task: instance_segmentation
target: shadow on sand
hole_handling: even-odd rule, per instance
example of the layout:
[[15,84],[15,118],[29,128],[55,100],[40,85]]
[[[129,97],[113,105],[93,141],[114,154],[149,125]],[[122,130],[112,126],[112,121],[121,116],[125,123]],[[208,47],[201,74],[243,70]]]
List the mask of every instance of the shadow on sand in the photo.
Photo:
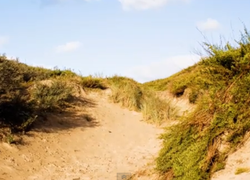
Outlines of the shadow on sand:
[[72,107],[63,112],[50,113],[46,113],[45,116],[40,116],[34,124],[31,131],[41,132],[52,133],[56,133],[60,131],[66,131],[80,127],[82,129],[87,128],[91,128],[99,126],[99,122],[93,117],[89,114],[87,113],[87,109],[90,108],[94,108],[97,104],[92,100],[85,98],[75,98],[71,103]]

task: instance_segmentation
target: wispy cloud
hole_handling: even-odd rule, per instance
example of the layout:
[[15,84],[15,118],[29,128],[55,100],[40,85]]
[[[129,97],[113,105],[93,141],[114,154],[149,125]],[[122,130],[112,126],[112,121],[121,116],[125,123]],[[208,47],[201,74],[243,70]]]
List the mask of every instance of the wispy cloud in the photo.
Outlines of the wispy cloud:
[[209,18],[205,21],[201,21],[197,23],[198,30],[199,29],[203,31],[210,31],[219,29],[221,25],[220,24],[217,20],[210,18]]
[[55,49],[56,52],[59,53],[67,52],[71,52],[77,49],[81,46],[81,42],[77,41],[71,41],[73,42],[69,42],[65,44],[57,46]]
[[6,36],[0,36],[0,49],[2,47],[9,42],[9,38]]
[[143,10],[159,8],[166,5],[167,4],[171,2],[188,2],[191,0],[119,0],[120,4],[121,3],[124,10],[128,10],[132,9],[139,10]]
[[200,60],[200,56],[194,55],[184,55],[180,56],[176,56],[167,58],[165,60],[157,62],[142,66],[137,66],[130,69],[126,72],[125,73],[126,76],[133,78],[140,82],[145,82],[161,78],[165,78],[179,71],[192,65],[193,65]]

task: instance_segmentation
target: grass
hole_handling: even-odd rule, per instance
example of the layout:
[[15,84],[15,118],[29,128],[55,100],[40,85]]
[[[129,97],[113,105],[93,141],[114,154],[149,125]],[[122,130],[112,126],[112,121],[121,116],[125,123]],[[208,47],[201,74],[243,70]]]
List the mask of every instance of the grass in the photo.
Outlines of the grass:
[[34,67],[21,63],[17,60],[9,60],[3,54],[0,58],[0,127],[6,127],[10,128],[12,133],[29,130],[33,124],[38,118],[40,116],[44,116],[47,112],[58,111],[62,111],[71,105],[71,102],[76,93],[76,87],[92,89],[105,89],[106,87],[104,79],[93,77],[82,77],[67,69],[65,70],[56,69],[52,70],[38,67]]
[[22,63],[17,60],[9,60],[4,56],[0,56],[0,127],[9,127],[12,133],[22,131],[28,131],[36,120],[42,118],[37,118],[43,116],[47,113],[55,111],[59,111],[60,112],[72,105],[72,101],[79,92],[79,88],[86,90],[104,90],[108,88],[112,89],[111,99],[114,103],[118,103],[129,109],[142,112],[145,120],[154,123],[160,123],[174,116],[175,108],[170,107],[170,103],[159,99],[154,92],[144,89],[142,85],[131,79],[124,77],[115,76],[107,78],[96,76],[92,76],[84,77],[80,76],[68,69],[64,70],[57,69],[51,70],[38,67],[32,67]]
[[[206,44],[208,56],[196,64],[177,73],[168,78],[141,84],[129,78],[117,76],[107,78],[95,77],[91,76],[87,77],[81,77],[69,70],[48,70],[41,68],[31,67],[14,60],[9,60],[4,56],[0,56],[0,125],[4,127],[9,127],[14,130],[27,130],[37,119],[40,113],[49,111],[62,110],[69,106],[75,93],[76,86],[87,89],[98,89],[103,90],[109,88],[113,91],[110,98],[113,102],[118,103],[122,106],[135,111],[142,112],[144,119],[149,122],[160,124],[177,118],[177,109],[171,105],[170,101],[161,99],[157,96],[157,91],[162,91],[167,90],[175,96],[180,97],[186,93],[190,103],[196,104],[194,111],[180,118],[180,121],[176,125],[169,127],[161,137],[163,141],[163,146],[156,161],[157,163],[157,169],[164,179],[183,180],[203,180],[210,179],[213,173],[224,168],[226,157],[244,142],[246,133],[250,131],[250,112],[249,108],[250,102],[250,36],[246,30],[236,48],[228,43],[222,47]],[[221,151],[219,147],[225,144],[230,147]]]
[[67,84],[67,82],[60,80],[55,80],[50,83],[51,84],[46,84],[39,82],[34,84],[34,86],[31,92],[31,100],[34,101],[37,106],[39,110],[47,111],[48,110],[52,111],[53,110],[58,109],[66,105],[66,102],[69,102],[72,98],[73,91],[73,87]]
[[[209,56],[203,59],[195,65],[184,70],[164,80],[152,82],[144,84],[148,88],[156,88],[163,87],[169,89],[171,93],[177,96],[182,96],[186,90],[190,90],[189,101],[196,104],[196,109],[178,124],[167,129],[166,133],[161,137],[164,145],[157,159],[157,170],[165,177],[168,173],[175,180],[190,180],[188,179],[202,180],[209,179],[214,172],[224,168],[225,164],[225,160],[232,151],[236,150],[238,145],[244,142],[244,138],[246,134],[250,129],[250,112],[249,108],[250,98],[249,92],[250,88],[250,37],[246,30],[243,38],[239,43],[237,47],[232,47],[229,43],[222,47],[206,44]],[[229,144],[229,148],[222,152],[219,150],[220,144]]]
[[240,167],[242,168],[237,168],[235,172],[235,175],[242,174],[242,173],[246,173],[250,172],[250,168],[244,168]]
[[108,88],[106,83],[104,79],[105,78],[97,77],[89,76],[87,77],[83,77],[81,78],[81,82],[80,82],[83,87],[86,88],[95,89],[99,89],[104,90]]
[[156,93],[145,88],[143,86],[132,79],[127,78],[123,77],[115,76],[113,77],[108,79],[109,84],[112,91],[111,100],[116,103],[120,103],[123,106],[130,109],[131,110],[142,112],[145,121],[151,122],[152,123],[161,124],[161,123],[175,118],[177,114],[177,109],[170,104],[172,103],[159,99],[161,98],[157,97]]
[[130,109],[130,110],[134,110],[139,111],[141,108],[141,104],[143,93],[141,88],[139,84],[135,81],[131,79],[123,77],[116,76],[112,76],[114,77],[108,78],[108,80],[110,87],[112,90],[111,100],[116,103],[120,103],[121,105]]
[[165,101],[156,96],[153,92],[147,92],[147,93],[144,97],[142,103],[141,111],[145,120],[152,123],[159,124],[159,125],[167,121],[177,119],[178,110],[177,107],[173,106],[170,101],[166,100]]

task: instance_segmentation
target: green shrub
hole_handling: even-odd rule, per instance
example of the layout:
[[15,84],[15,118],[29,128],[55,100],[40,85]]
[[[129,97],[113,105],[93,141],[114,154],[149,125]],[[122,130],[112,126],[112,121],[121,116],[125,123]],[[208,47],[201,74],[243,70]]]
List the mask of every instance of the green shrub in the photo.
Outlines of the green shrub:
[[32,98],[35,102],[37,106],[37,108],[44,110],[55,110],[60,108],[67,104],[65,103],[69,101],[72,99],[73,89],[73,88],[66,83],[66,82],[58,80],[56,80],[51,83],[52,84],[47,84],[39,83],[35,84],[34,88],[31,93]]
[[33,111],[33,105],[28,102],[29,97],[25,87],[23,83],[23,73],[19,67],[19,63],[15,61],[11,61],[7,60],[5,56],[0,56],[0,125],[9,126],[12,130],[23,129],[28,128],[29,124],[24,124],[28,120],[34,118]]

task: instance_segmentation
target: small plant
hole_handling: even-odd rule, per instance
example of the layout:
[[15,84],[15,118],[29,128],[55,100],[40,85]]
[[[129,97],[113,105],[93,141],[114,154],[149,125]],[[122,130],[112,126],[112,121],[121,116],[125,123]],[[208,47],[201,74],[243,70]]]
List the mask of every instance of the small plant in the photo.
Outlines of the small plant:
[[12,134],[8,134],[6,137],[6,139],[7,143],[11,144],[15,142],[14,137]]
[[242,173],[246,173],[250,172],[250,168],[237,168],[235,172],[235,175],[242,174]]

